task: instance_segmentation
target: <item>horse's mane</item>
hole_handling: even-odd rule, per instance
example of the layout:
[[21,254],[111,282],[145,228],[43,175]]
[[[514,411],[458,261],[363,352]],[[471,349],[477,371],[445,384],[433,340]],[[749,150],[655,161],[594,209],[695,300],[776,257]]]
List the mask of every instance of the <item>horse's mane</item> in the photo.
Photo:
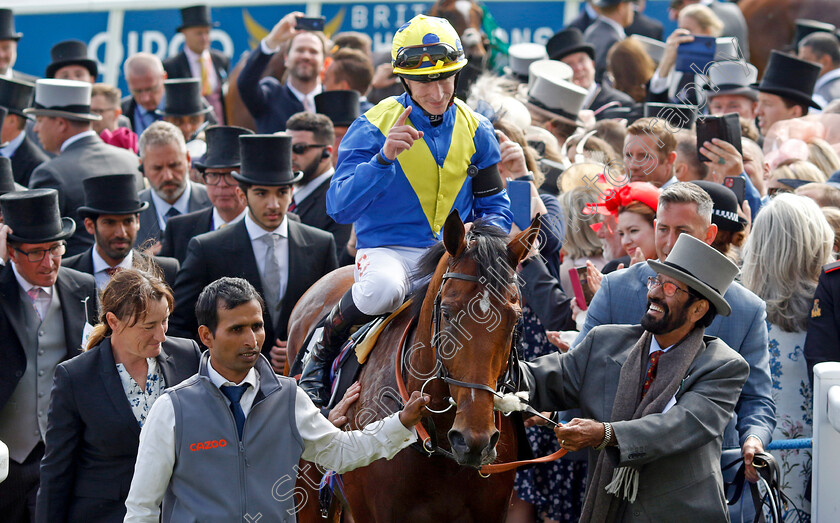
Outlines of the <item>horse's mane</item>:
[[[466,258],[471,259],[476,263],[479,277],[499,295],[505,295],[505,290],[513,281],[515,274],[509,267],[507,246],[509,241],[507,234],[496,226],[483,219],[477,219],[472,225],[470,230],[465,237],[467,247],[456,262]],[[446,252],[445,246],[442,241],[430,247],[420,259],[412,275],[412,280],[416,282],[424,282],[415,288],[411,295],[412,303],[412,315],[418,315],[433,275],[441,259]]]

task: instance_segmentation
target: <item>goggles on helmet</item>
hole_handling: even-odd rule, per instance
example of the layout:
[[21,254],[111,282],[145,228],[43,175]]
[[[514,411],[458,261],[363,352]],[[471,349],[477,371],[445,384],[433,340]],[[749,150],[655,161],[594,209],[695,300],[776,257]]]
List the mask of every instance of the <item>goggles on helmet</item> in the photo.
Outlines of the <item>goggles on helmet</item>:
[[393,64],[393,68],[406,69],[419,69],[424,63],[424,59],[428,58],[430,66],[435,66],[439,61],[445,65],[457,62],[462,58],[462,53],[450,45],[445,43],[434,43],[436,44],[406,47],[399,50]]

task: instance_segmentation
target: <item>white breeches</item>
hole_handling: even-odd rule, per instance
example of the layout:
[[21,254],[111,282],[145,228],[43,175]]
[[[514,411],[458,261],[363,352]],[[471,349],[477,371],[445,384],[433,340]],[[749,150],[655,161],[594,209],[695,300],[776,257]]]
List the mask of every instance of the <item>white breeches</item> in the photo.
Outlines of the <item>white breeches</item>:
[[411,289],[411,274],[425,249],[401,247],[378,247],[358,250],[355,258],[354,283],[352,287],[352,295],[354,303],[359,310],[365,314],[373,316],[392,312],[400,306]]

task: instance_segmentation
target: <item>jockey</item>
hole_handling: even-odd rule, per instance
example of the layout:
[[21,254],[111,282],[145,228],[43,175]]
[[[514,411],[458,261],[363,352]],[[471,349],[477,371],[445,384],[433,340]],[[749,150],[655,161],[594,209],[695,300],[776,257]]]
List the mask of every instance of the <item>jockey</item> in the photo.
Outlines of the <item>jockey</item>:
[[446,19],[418,15],[398,29],[394,37],[391,55],[394,71],[401,79],[407,93],[380,102],[351,125],[340,145],[337,167],[327,194],[327,212],[338,223],[355,223],[357,253],[355,260],[354,284],[329,314],[321,340],[314,348],[299,383],[318,406],[325,406],[325,372],[338,353],[352,326],[366,323],[378,315],[394,312],[411,289],[410,274],[426,249],[442,239],[441,229],[450,211],[455,210],[467,221],[483,218],[508,233],[512,222],[510,203],[497,167],[500,157],[500,149],[491,123],[454,96],[458,73],[467,63],[458,34]]

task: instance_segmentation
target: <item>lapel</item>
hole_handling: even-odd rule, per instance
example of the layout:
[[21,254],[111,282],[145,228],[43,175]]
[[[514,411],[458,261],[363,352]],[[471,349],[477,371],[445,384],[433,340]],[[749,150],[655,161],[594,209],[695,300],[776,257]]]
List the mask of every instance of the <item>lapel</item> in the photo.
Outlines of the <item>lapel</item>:
[[289,236],[288,241],[289,263],[287,269],[287,284],[286,291],[281,301],[282,306],[281,311],[281,316],[283,311],[290,311],[294,307],[295,303],[290,303],[294,296],[299,296],[303,293],[298,288],[304,284],[304,278],[296,276],[301,276],[307,273],[306,260],[306,249],[310,246],[303,235],[301,225],[292,221],[288,221],[288,230]]
[[227,267],[224,272],[226,274],[241,274],[243,278],[251,282],[259,293],[263,295],[261,278],[251,242],[244,219],[238,222],[232,227],[226,227],[220,232],[231,231],[225,235],[220,236],[226,240],[233,240],[222,244],[222,248],[227,245],[231,255],[226,257],[225,263]]
[[113,406],[123,420],[125,426],[131,427],[131,430],[139,437],[140,431],[140,427],[132,411],[117,371],[113,354],[113,350],[110,338],[105,338],[99,346],[99,358],[100,362],[99,369],[100,376],[102,383]]
[[[86,294],[75,279],[68,277],[66,273],[67,269],[60,268],[55,288],[61,301],[61,313],[64,324],[65,338],[67,350],[67,357],[71,358],[79,354],[81,350],[82,334],[85,323],[94,324],[99,320],[95,315],[91,316],[91,305],[95,306],[95,295],[91,296]],[[93,305],[89,302],[93,300]]]
[[199,184],[194,183],[190,181],[191,188],[190,193],[190,198],[188,202],[187,212],[193,212],[205,208],[210,202],[205,189]]
[[19,285],[12,269],[12,262],[10,260],[0,274],[0,302],[5,313],[17,336],[22,353],[22,345],[26,339],[26,326],[23,314],[25,304],[20,299]]
[[166,388],[172,387],[178,383],[175,380],[175,370],[174,361],[172,361],[172,356],[167,350],[167,345],[165,341],[161,346],[161,350],[159,355],[156,358],[160,371],[163,377]]
[[92,256],[93,252],[93,246],[91,248],[83,252],[78,267],[75,269],[81,272],[93,275],[94,271],[93,266],[93,260]]
[[311,212],[319,206],[319,203],[323,201],[330,185],[331,180],[326,180],[297,205],[294,212],[304,221],[304,216]]
[[140,194],[139,199],[149,203],[149,207],[140,214],[140,229],[137,238],[137,242],[141,243],[150,238],[159,239],[161,233],[155,204],[150,192],[152,189],[147,189]]

